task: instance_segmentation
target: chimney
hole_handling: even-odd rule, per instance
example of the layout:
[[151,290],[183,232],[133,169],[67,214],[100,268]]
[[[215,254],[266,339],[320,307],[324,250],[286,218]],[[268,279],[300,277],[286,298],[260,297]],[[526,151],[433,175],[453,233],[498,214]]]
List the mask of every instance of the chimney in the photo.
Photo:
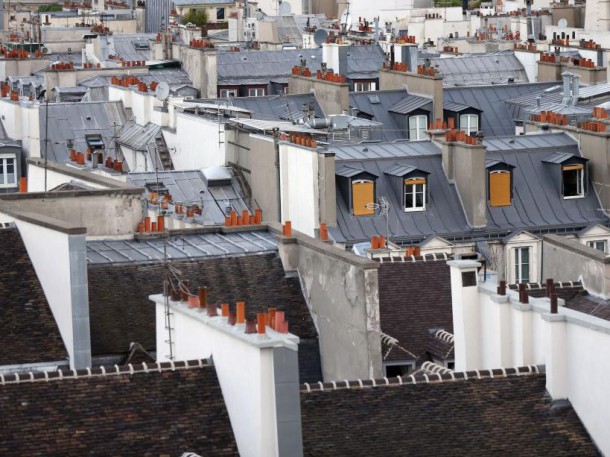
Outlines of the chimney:
[[[450,273],[453,319],[455,342],[455,371],[464,371],[480,369],[482,360],[480,344],[481,340],[480,329],[480,302],[477,284],[477,271],[481,264],[472,260],[453,260],[446,263],[450,266]],[[504,301],[507,297],[502,297]]]
[[327,63],[327,68],[337,74],[343,76],[347,76],[348,68],[348,57],[350,46],[346,44],[328,43],[323,43],[323,62]]
[[577,105],[579,96],[580,92],[579,87],[579,82],[580,76],[576,74],[575,74],[573,75],[572,76],[572,105]]
[[[203,308],[189,308],[188,304],[162,295],[151,295],[149,299],[155,303],[157,328],[156,333],[158,361],[176,361],[212,358],[216,369],[240,455],[246,457],[268,456],[273,457],[292,456],[303,457],[299,385],[298,348],[299,338],[289,333],[284,313],[275,309],[254,313],[245,302],[237,302],[234,313],[227,304],[223,304],[221,314],[214,304],[208,304],[207,311]],[[198,298],[207,301],[207,290],[200,288]],[[249,376],[238,375],[245,371]]]
[[446,141],[443,146],[442,157],[444,171],[449,181],[455,185],[468,222],[474,228],[486,226],[487,195],[486,172],[485,164],[486,148],[481,143],[469,144],[464,141]]
[[571,82],[573,74],[567,71],[562,73],[563,85],[563,92],[562,105],[566,105],[570,104],[571,98],[572,83]]
[[550,313],[541,314],[546,330],[544,333],[544,348],[546,371],[546,388],[553,400],[565,399],[568,398],[568,384],[567,349],[566,320],[564,314],[558,314],[557,303],[557,295],[552,292],[550,300]]

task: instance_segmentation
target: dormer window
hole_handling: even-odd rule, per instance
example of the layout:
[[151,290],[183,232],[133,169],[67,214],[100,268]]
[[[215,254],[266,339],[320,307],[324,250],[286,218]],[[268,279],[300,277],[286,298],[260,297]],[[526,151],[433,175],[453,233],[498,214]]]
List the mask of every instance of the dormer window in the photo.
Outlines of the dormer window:
[[404,180],[404,209],[406,212],[415,211],[422,211],[426,209],[426,192],[427,182],[426,178],[410,178]]
[[542,161],[552,166],[549,169],[553,175],[554,181],[564,199],[573,199],[584,198],[586,194],[587,172],[587,159],[572,153],[554,153]]
[[584,178],[585,172],[583,164],[562,165],[562,174],[563,194],[564,198],[581,198],[585,196],[584,187]]
[[427,123],[428,117],[424,115],[409,116],[409,139],[412,141],[416,141],[423,140],[427,139],[426,136]]
[[341,164],[336,167],[337,184],[339,193],[343,196],[345,202],[349,205],[351,212],[354,216],[371,216],[375,215],[376,192],[376,183],[377,175],[357,166]]
[[512,174],[513,166],[501,161],[491,159],[487,161],[486,166],[488,173],[488,199],[491,207],[495,207],[510,206],[512,202]]
[[460,130],[465,131],[467,135],[471,135],[477,133],[479,130],[479,116],[475,114],[461,114],[460,117]]

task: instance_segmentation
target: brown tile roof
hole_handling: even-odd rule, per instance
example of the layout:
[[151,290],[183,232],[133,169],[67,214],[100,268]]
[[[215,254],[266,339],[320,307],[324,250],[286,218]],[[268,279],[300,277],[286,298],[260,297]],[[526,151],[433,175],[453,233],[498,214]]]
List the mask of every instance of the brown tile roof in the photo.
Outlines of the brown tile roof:
[[[146,373],[143,366],[121,367],[122,374],[115,374],[114,369],[108,369],[105,377],[100,369],[93,369],[91,377],[81,370],[75,378],[71,373],[64,373],[62,380],[57,373],[50,373],[48,382],[42,373],[34,374],[34,382],[28,378],[16,383],[14,377],[5,376],[5,384],[0,386],[0,455],[58,456],[105,455],[179,455],[188,451],[208,456],[237,456],[237,448],[215,369],[195,361],[187,363],[176,363],[173,369],[167,364],[149,366]],[[136,373],[129,374],[132,367]]]
[[[567,301],[571,299],[575,296],[582,293],[584,289],[581,282],[576,281],[571,282],[560,282],[554,283],[554,288],[555,292],[559,298]],[[525,285],[528,295],[538,298],[544,297],[546,293],[546,285],[542,283],[529,283]],[[513,290],[517,290],[519,285],[513,284],[507,286]]]
[[0,233],[0,244],[4,253],[0,258],[0,333],[2,340],[0,347],[0,365],[24,364],[51,361],[66,361],[67,353],[58,328],[20,234],[16,228],[1,228]]
[[430,355],[440,359],[447,359],[454,358],[454,342],[453,335],[442,331],[435,331],[437,332],[430,333],[428,337],[427,352]]
[[[299,352],[302,380],[316,381],[321,379],[319,360],[316,329],[303,296],[298,278],[287,278],[277,253],[272,253],[190,261],[175,261],[170,264],[180,270],[194,293],[199,286],[207,286],[209,302],[234,304],[240,300],[246,301],[246,312],[254,318],[256,312],[266,312],[269,307],[275,307],[286,312],[290,332],[305,340],[310,339],[316,341],[307,351]],[[138,342],[147,350],[155,350],[155,308],[148,298],[150,294],[159,294],[163,291],[164,268],[162,263],[154,262],[142,264],[130,263],[90,265],[88,271],[90,311],[91,342],[93,355],[127,354],[131,342]],[[317,357],[318,361],[304,360],[305,357]]]
[[301,405],[304,453],[305,457],[362,456],[486,456],[494,455],[563,456],[595,456],[600,455],[572,407],[567,402],[553,403],[546,392],[544,374],[515,375],[516,369],[509,369],[506,376],[499,370],[495,370],[492,378],[488,372],[469,372],[466,382],[463,373],[452,374],[457,380],[453,381],[450,374],[441,375],[443,382],[414,382],[407,377],[400,386],[397,378],[390,378],[388,387],[383,380],[363,382],[363,389],[356,380],[347,389],[343,381],[336,383],[338,389],[334,391],[331,383],[310,386],[311,392],[304,388],[301,392]]
[[566,302],[566,307],[578,311],[606,320],[610,321],[610,300],[604,300],[584,293],[584,294],[575,295],[573,298]]
[[[390,263],[384,260],[378,271],[379,286],[380,320],[382,332],[397,339],[400,346],[419,357],[418,364],[426,360],[426,352],[428,344],[430,329],[442,329],[453,333],[450,273],[446,260],[432,260],[428,258],[426,262],[422,260]],[[390,351],[387,360],[397,360],[403,357],[401,351]]]

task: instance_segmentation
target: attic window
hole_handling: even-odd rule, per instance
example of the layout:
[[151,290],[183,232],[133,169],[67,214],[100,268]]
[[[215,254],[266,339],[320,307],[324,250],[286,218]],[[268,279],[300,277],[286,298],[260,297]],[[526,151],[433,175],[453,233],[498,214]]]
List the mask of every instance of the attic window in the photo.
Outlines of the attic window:
[[421,140],[425,140],[426,136],[425,134],[427,126],[427,120],[428,120],[426,115],[418,115],[414,116],[409,116],[409,140],[414,141]]
[[478,115],[474,114],[464,114],[460,116],[460,129],[466,132],[467,135],[471,135],[477,133],[479,129],[479,119]]
[[411,178],[404,180],[404,208],[405,212],[420,211],[424,211],[426,208],[426,188],[427,182],[426,178]]
[[491,207],[510,206],[511,204],[511,172],[503,170],[501,171],[489,171],[489,199]]
[[568,199],[573,198],[584,198],[584,165],[580,164],[562,165],[562,172],[563,194],[564,198]]
[[354,216],[374,215],[375,211],[374,207],[375,197],[375,186],[373,181],[369,180],[352,180],[352,207]]

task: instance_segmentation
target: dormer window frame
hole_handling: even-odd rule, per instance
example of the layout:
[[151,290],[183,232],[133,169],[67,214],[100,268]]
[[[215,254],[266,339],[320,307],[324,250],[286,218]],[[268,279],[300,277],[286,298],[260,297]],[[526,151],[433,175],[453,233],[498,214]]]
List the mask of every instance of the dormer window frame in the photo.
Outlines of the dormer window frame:
[[[403,208],[404,212],[421,212],[426,211],[428,203],[427,193],[428,189],[428,180],[426,176],[418,176],[408,176],[403,179]],[[407,201],[410,197],[412,204],[408,206]],[[421,196],[421,204],[418,204],[418,196]],[[417,186],[421,186],[418,190]]]
[[[563,200],[564,199],[568,200],[573,199],[580,199],[586,197],[586,163],[584,164],[562,164],[561,169],[561,184]],[[576,186],[576,190],[575,194],[571,195],[566,195],[566,172],[571,173],[576,171],[576,178],[575,182]]]
[[[409,141],[423,141],[428,139],[426,132],[428,127],[429,119],[429,115],[425,114],[420,111],[413,112],[415,113],[407,115],[407,124],[409,135]],[[416,121],[416,125],[414,128],[410,125],[412,120]],[[412,135],[413,130],[417,134]]]

